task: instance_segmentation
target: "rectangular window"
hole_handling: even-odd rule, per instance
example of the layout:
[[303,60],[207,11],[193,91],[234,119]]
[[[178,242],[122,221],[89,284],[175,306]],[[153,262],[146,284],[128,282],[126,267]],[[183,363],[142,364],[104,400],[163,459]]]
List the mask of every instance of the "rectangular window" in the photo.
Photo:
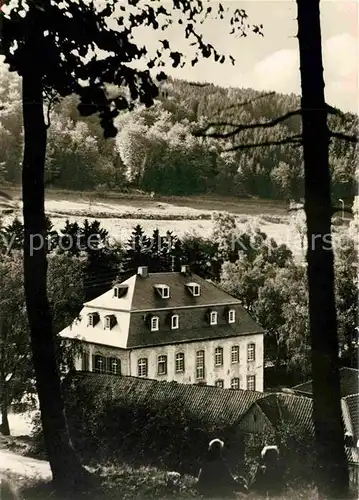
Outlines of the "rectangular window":
[[248,375],[247,378],[247,390],[251,391],[255,391],[256,390],[256,386],[255,375]]
[[175,367],[176,373],[181,373],[185,371],[185,360],[184,353],[177,353],[176,356],[175,363]]
[[151,331],[158,331],[159,329],[159,318],[157,317],[152,317],[151,320]]
[[162,288],[162,298],[169,298],[169,287],[166,286]]
[[231,323],[235,323],[235,310],[231,309],[233,310],[229,310],[228,317],[228,322]]
[[223,349],[220,347],[219,347],[215,349],[215,366],[222,366],[223,364]]
[[196,378],[199,379],[204,379],[205,377],[205,362],[204,351],[202,350],[196,352]]
[[87,352],[83,352],[82,355],[82,371],[88,371],[89,369],[89,354]]
[[236,377],[231,380],[231,389],[236,389],[236,390],[240,389],[240,382],[239,378]]
[[138,377],[147,377],[148,375],[148,363],[147,358],[140,358],[138,361]]
[[239,363],[239,347],[237,344],[236,346],[232,346],[231,351],[231,363]]
[[110,374],[119,375],[121,374],[120,364],[120,360],[116,358],[109,358],[109,363],[108,370]]
[[158,375],[163,375],[167,374],[167,356],[163,355],[159,356],[158,357]]
[[215,387],[220,388],[224,388],[224,381],[220,379],[218,380],[216,380],[215,383]]
[[210,314],[210,325],[216,325],[217,323],[217,312],[213,311]]
[[171,318],[171,329],[178,329],[179,327],[179,316],[177,315],[173,315]]
[[253,343],[249,344],[248,343],[247,350],[247,359],[250,363],[250,361],[255,361],[255,344]]
[[103,356],[99,355],[95,355],[94,360],[94,364],[93,371],[99,373],[105,373],[106,369],[106,366],[105,359]]

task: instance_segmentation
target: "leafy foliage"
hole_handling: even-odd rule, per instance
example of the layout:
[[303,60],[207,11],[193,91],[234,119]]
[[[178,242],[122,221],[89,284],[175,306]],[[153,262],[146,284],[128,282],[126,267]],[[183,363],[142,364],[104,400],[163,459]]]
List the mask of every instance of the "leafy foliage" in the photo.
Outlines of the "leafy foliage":
[[[94,189],[100,187],[121,190],[132,188],[169,195],[181,195],[210,192],[240,196],[258,196],[289,200],[303,198],[303,178],[302,155],[300,149],[285,145],[226,153],[222,150],[233,144],[232,140],[222,141],[197,137],[193,134],[210,122],[219,120],[231,123],[249,123],[267,121],[299,106],[298,97],[275,94],[270,96],[250,89],[225,89],[212,85],[197,87],[186,82],[168,79],[161,87],[152,107],[138,106],[130,112],[123,109],[113,121],[119,132],[115,139],[104,140],[101,126],[95,116],[83,117],[78,110],[79,98],[72,94],[52,107],[51,120],[48,136],[48,151],[46,163],[46,182],[52,186],[66,188]],[[0,73],[0,80],[5,90],[0,96],[4,108],[0,113],[0,136],[5,147],[0,151],[0,162],[4,163],[4,181],[17,183],[20,179],[22,128],[19,78],[3,69]],[[333,139],[330,148],[330,159],[333,187],[333,199],[350,199],[355,193],[355,174],[357,146]],[[294,116],[271,129],[245,131],[241,136],[241,144],[260,142],[300,132],[299,118]],[[331,129],[354,134],[357,127],[357,116],[346,113],[343,120],[336,116],[328,117]],[[240,102],[250,102],[242,107]],[[114,89],[109,94],[114,95]]]
[[[311,369],[308,306],[308,287],[305,265],[296,263],[290,250],[284,245],[278,245],[258,230],[252,229],[243,234],[239,233],[232,217],[223,214],[217,219],[218,226],[214,231],[219,247],[224,249],[224,259],[220,274],[220,286],[226,291],[240,300],[244,306],[265,330],[265,360],[273,363],[278,371],[282,365],[298,382],[309,378]],[[338,315],[339,340],[342,363],[355,366],[358,353],[358,332],[356,323],[358,315],[357,273],[356,269],[357,253],[354,241],[349,237],[338,236],[336,255],[336,300]],[[294,223],[301,232],[304,222],[297,217]],[[232,254],[228,251],[232,244]],[[221,228],[227,229],[221,233]]]
[[[143,403],[132,404],[127,401],[125,396],[112,399],[109,391],[95,392],[92,387],[69,386],[65,381],[66,402],[68,419],[73,439],[78,452],[87,460],[91,461],[95,451],[97,461],[105,460],[122,461],[135,465],[156,465],[167,469],[190,473],[194,475],[198,473],[200,461],[210,441],[216,433],[216,425],[220,428],[221,422],[212,425],[191,413],[183,407],[179,408],[175,402],[157,403],[155,408]],[[226,436],[226,431],[222,430],[222,434]]]
[[[14,250],[8,255],[2,255],[0,266],[0,303],[1,307],[0,328],[1,347],[0,352],[0,376],[1,388],[0,405],[3,412],[7,410],[12,403],[19,406],[34,405],[35,383],[33,371],[30,343],[29,328],[27,319],[23,283],[23,260],[19,251]],[[78,314],[83,302],[83,289],[82,280],[84,263],[79,259],[62,255],[51,254],[49,259],[48,285],[50,302],[54,320],[54,331],[57,333],[67,325]],[[69,345],[58,341],[58,361],[63,366],[68,360],[72,358],[79,347],[75,344]]]

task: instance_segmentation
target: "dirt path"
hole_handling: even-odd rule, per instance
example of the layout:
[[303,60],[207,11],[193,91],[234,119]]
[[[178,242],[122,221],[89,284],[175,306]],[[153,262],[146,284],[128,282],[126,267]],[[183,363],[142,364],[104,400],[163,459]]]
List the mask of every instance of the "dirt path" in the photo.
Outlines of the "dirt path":
[[49,463],[46,461],[25,457],[15,453],[5,450],[0,450],[0,475],[7,472],[18,475],[30,478],[35,478],[47,480],[51,479],[51,472]]

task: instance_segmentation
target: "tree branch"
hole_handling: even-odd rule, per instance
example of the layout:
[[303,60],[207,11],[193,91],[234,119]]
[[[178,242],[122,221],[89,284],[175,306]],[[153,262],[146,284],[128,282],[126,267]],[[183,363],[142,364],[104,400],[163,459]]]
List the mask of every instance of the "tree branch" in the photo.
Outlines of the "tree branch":
[[266,93],[255,97],[249,100],[245,101],[242,102],[238,104],[234,104],[222,109],[222,113],[238,107],[243,107],[254,102],[259,100],[260,99],[274,95],[275,95],[275,92],[273,91]]
[[47,101],[46,119],[46,123],[45,125],[47,130],[49,128],[51,124],[50,115],[53,108],[55,104],[59,102],[59,98],[55,91],[53,92],[46,90],[44,92],[45,101]]
[[340,116],[342,118],[346,118],[346,113],[345,113],[338,109],[332,106],[327,104],[327,110],[328,114],[337,115],[335,116]]
[[[226,139],[246,130],[262,128],[270,128],[284,121],[293,116],[301,114],[301,109],[296,109],[298,110],[291,111],[268,122],[261,123],[247,124],[234,124],[226,122],[217,122],[211,123],[204,129],[194,133],[194,135],[220,139]],[[225,132],[221,133],[220,132],[206,133],[210,128],[215,127],[223,127],[226,126],[235,127],[235,129],[229,132]]]
[[223,150],[223,152],[230,152],[244,149],[248,149],[260,147],[288,144],[291,144],[299,147],[302,143],[302,135],[294,135],[284,139],[273,141],[269,141],[239,145]]
[[337,132],[329,131],[330,136],[338,139],[353,143],[358,143],[359,141],[359,140],[358,136],[353,136],[355,135],[350,136],[340,132]]
[[[351,214],[352,216],[353,212],[351,208],[336,207],[332,207],[331,211],[333,215],[338,212]],[[305,210],[305,209],[304,205],[300,206],[294,206],[287,209],[290,212]]]

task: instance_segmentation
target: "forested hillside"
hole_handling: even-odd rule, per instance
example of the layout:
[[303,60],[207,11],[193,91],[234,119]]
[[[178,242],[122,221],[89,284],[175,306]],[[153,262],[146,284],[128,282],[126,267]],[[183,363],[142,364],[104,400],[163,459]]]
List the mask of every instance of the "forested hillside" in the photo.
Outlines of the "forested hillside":
[[[155,106],[148,109],[140,107],[131,112],[125,112],[115,120],[119,131],[115,139],[104,139],[97,115],[85,118],[79,116],[76,97],[68,98],[56,105],[51,115],[46,168],[48,185],[69,189],[93,189],[102,188],[123,191],[134,188],[166,195],[186,195],[212,192],[223,195],[252,196],[290,200],[299,200],[303,194],[303,172],[301,147],[286,144],[223,152],[232,146],[280,140],[300,132],[300,116],[294,116],[272,128],[258,128],[242,132],[238,137],[226,139],[204,139],[193,134],[213,122],[224,122],[234,124],[248,124],[269,121],[299,107],[299,97],[294,95],[267,94],[249,89],[222,88],[212,85],[192,85],[187,82],[169,79],[161,89],[161,94]],[[22,135],[21,92],[19,78],[2,67],[0,74],[0,183],[19,184],[21,177]],[[351,199],[355,193],[356,146],[333,138],[330,148],[330,162],[332,173],[334,198]],[[331,130],[355,134],[358,126],[358,116],[347,113],[329,116]],[[231,127],[219,129],[229,131]]]

